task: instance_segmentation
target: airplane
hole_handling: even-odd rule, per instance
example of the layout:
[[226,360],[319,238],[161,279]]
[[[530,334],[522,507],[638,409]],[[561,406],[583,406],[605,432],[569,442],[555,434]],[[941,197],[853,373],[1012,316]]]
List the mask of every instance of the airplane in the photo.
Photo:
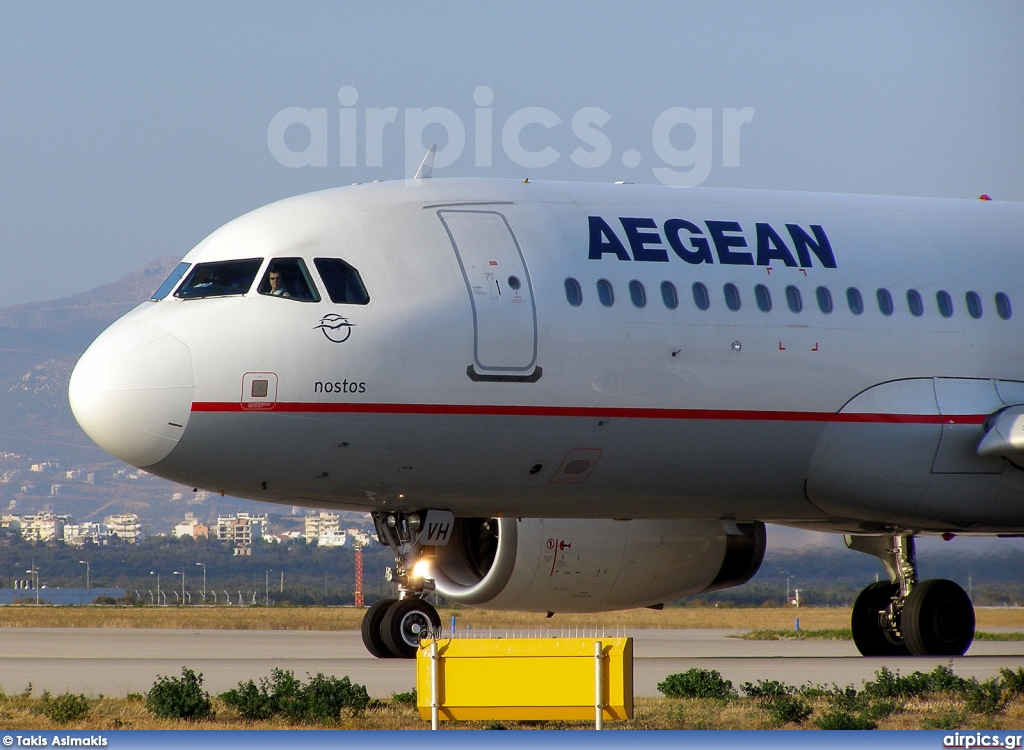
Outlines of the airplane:
[[965,653],[974,637],[974,608],[966,592],[952,580],[919,580],[914,538],[921,535],[1021,535],[1024,531],[1024,276],[1024,203],[472,178],[433,178],[426,160],[414,179],[337,188],[282,200],[233,220],[196,245],[152,296],[103,332],[76,363],[68,400],[81,427],[103,450],[146,471],[195,488],[286,505],[370,512],[379,542],[392,548],[397,596],[372,604],[361,623],[364,645],[377,658],[409,658],[441,621],[427,593],[472,607],[553,613],[656,607],[685,596],[742,584],[756,573],[765,552],[765,522],[844,535],[848,548],[878,557],[888,575],[860,592],[852,611],[853,640],[863,655],[953,655]]

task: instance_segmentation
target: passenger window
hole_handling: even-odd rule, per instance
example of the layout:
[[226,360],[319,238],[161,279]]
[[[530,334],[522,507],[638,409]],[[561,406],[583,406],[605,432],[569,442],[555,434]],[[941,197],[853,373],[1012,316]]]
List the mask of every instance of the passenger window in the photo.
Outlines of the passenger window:
[[692,286],[692,292],[695,305],[700,310],[705,311],[709,309],[710,305],[710,296],[707,288],[703,283],[695,282]]
[[936,299],[940,314],[945,318],[950,318],[953,314],[953,306],[952,299],[948,292],[944,290],[940,290],[936,295]]
[[740,295],[737,287],[733,283],[728,283],[723,286],[723,291],[727,308],[732,311],[737,311],[740,309],[741,305]]
[[647,303],[646,292],[642,283],[637,280],[632,280],[629,285],[629,289],[631,300],[634,306],[641,309],[645,307]]
[[893,299],[890,292],[887,289],[881,288],[876,291],[876,297],[879,309],[882,314],[886,316],[891,316],[894,311],[894,306]]
[[909,310],[914,317],[921,317],[924,311],[922,298],[919,292],[912,289],[907,291],[907,302]]
[[606,307],[611,307],[614,303],[614,295],[611,283],[605,279],[600,279],[597,283],[597,288],[599,300],[602,305]]
[[666,281],[661,283],[661,291],[663,302],[668,309],[673,310],[678,307],[678,296],[676,288],[671,282]]
[[186,262],[182,262],[175,267],[166,279],[152,295],[151,300],[155,301],[164,299],[185,274],[189,268],[190,264]]
[[980,319],[983,314],[982,304],[980,296],[975,291],[970,291],[966,293],[965,298],[968,311],[971,318],[976,319]]
[[248,292],[263,261],[263,259],[251,259],[201,263],[195,266],[173,296],[184,299],[195,299],[219,296],[243,295]]
[[858,316],[862,314],[864,310],[864,306],[862,296],[858,289],[851,287],[847,289],[846,294],[848,305],[851,313]]
[[261,295],[273,296],[307,302],[318,302],[320,298],[306,268],[304,261],[300,258],[275,258],[269,263],[268,268],[259,286],[258,291]]
[[755,300],[758,307],[761,311],[767,313],[772,309],[772,302],[770,292],[766,286],[759,284],[755,286]]
[[829,289],[823,286],[819,286],[816,290],[816,296],[819,308],[822,313],[827,315],[833,312],[834,306],[832,296]]
[[349,304],[366,305],[370,300],[369,296],[358,271],[343,260],[336,258],[315,258],[314,263],[332,302],[338,304]]
[[998,316],[1003,320],[1009,320],[1013,314],[1009,297],[1004,293],[1000,292],[995,295],[995,300]]
[[798,313],[802,311],[802,295],[797,287],[791,285],[786,287],[786,294],[787,304],[790,310],[794,313]]
[[582,303],[582,290],[578,281],[574,278],[565,278],[564,286],[567,300],[570,305],[574,307],[579,307]]

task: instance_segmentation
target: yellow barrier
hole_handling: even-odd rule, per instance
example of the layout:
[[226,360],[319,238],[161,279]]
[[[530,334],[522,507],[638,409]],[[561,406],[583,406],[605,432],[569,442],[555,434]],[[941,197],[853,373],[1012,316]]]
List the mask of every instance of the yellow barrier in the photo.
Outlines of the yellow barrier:
[[[438,639],[436,650],[436,717],[441,720],[595,720],[599,728],[602,720],[624,720],[633,718],[633,675],[632,638],[511,638],[507,639]],[[423,640],[417,655],[417,704],[421,718],[431,721],[434,697],[431,676],[433,640]],[[594,688],[600,677],[600,702]],[[600,657],[594,651],[600,642]]]

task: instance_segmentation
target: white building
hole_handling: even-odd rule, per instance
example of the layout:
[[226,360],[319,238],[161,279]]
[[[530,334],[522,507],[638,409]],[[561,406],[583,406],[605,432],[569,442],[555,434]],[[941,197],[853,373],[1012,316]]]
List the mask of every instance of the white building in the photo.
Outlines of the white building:
[[317,538],[317,544],[321,547],[342,547],[346,545],[347,535],[345,531],[337,529],[323,531]]
[[219,516],[217,520],[216,536],[219,541],[226,541],[234,544],[236,548],[250,548],[253,542],[261,540],[267,520],[267,515],[250,514],[246,512],[240,512],[231,516]]
[[104,522],[111,537],[115,536],[129,543],[135,543],[141,536],[141,526],[137,514],[117,514],[105,518]]
[[205,537],[209,537],[209,527],[198,521],[193,513],[189,512],[185,514],[185,520],[174,527],[172,531],[172,535],[177,538],[184,536],[190,536],[194,538]]
[[319,541],[321,536],[327,533],[334,533],[339,531],[339,514],[325,511],[321,511],[317,514],[309,515],[305,517],[305,535],[308,544],[314,541]]
[[21,536],[28,541],[49,541],[63,538],[64,524],[73,523],[73,519],[67,515],[56,515],[52,513],[41,513],[37,514],[21,516]]
[[370,545],[371,538],[369,534],[357,528],[349,528],[347,531],[348,535],[351,539],[353,545],[363,547]]
[[63,541],[67,544],[78,546],[83,546],[87,543],[105,544],[110,534],[104,524],[93,522],[84,522],[75,524],[65,524],[63,531]]

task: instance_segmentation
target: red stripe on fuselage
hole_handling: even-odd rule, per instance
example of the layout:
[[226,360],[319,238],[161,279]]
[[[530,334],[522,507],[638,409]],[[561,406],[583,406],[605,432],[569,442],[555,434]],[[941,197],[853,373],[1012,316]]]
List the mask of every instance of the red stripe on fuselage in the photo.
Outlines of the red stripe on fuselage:
[[271,406],[263,404],[251,406],[237,402],[193,402],[191,411],[198,412],[352,413],[356,414],[482,416],[559,417],[695,420],[771,421],[915,424],[982,424],[988,415],[934,415],[867,413],[847,413],[750,410],[678,409],[614,407],[579,407],[504,405],[358,403],[280,402]]

